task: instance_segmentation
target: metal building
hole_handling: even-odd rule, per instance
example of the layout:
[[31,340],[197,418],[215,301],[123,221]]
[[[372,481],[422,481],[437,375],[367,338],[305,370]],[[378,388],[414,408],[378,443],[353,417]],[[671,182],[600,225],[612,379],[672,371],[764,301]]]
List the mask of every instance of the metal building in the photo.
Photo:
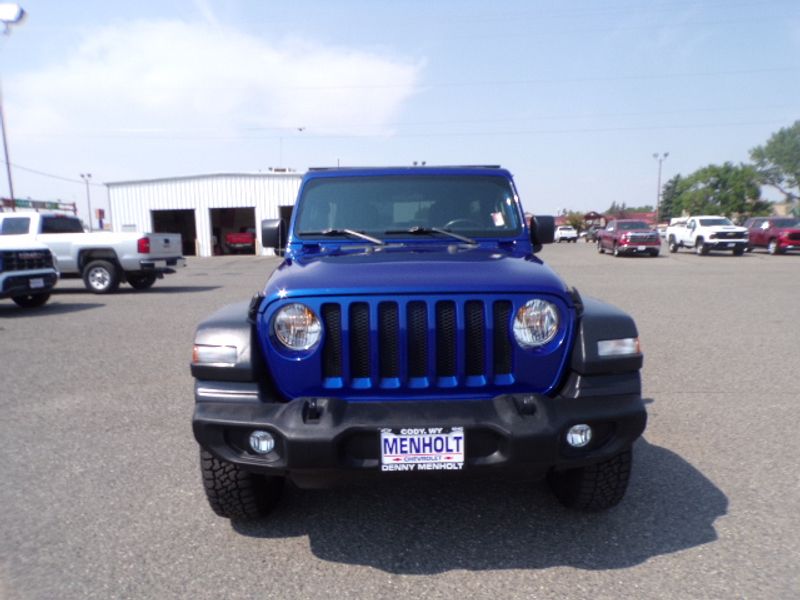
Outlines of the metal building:
[[224,240],[227,233],[255,229],[256,237],[255,254],[262,254],[260,223],[262,219],[283,217],[289,219],[303,175],[293,172],[276,172],[245,174],[217,174],[107,183],[112,231],[166,232],[182,234],[184,255],[210,256],[225,252]]

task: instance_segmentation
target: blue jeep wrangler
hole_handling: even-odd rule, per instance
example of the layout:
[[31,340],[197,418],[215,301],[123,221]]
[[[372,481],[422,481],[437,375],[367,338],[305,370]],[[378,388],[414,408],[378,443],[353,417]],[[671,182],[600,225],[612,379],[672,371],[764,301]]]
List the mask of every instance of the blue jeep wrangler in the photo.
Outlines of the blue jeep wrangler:
[[622,500],[630,474],[633,444],[647,424],[639,380],[642,361],[635,323],[626,313],[572,290],[534,254],[555,235],[553,217],[537,217],[526,223],[511,174],[500,167],[447,167],[316,169],[304,176],[290,227],[280,220],[262,222],[262,244],[286,256],[253,301],[227,306],[199,325],[196,333],[191,370],[196,380],[193,431],[199,445],[203,481],[210,505],[217,514],[231,519],[263,516],[277,501],[286,478],[301,488],[322,487],[346,480],[376,478],[488,476],[499,472],[512,477],[546,477],[559,501],[570,508],[605,510]]

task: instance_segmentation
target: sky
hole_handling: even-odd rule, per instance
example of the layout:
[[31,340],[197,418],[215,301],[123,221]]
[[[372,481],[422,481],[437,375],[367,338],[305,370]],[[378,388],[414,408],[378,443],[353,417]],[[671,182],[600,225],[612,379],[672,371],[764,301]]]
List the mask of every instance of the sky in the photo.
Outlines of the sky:
[[[652,155],[670,153],[662,165],[662,182],[710,164],[748,161],[750,148],[765,143],[773,132],[800,119],[800,1],[656,0],[449,1],[397,1],[139,0],[135,2],[33,0],[20,2],[28,17],[0,39],[0,75],[15,196],[77,203],[82,217],[87,215],[86,188],[79,174],[91,173],[92,207],[107,206],[106,182],[213,173],[266,171],[271,167],[350,166],[476,164],[499,164],[512,171],[526,211],[551,215],[563,210],[604,211],[614,202],[632,207],[656,203],[659,162]],[[8,196],[7,178],[0,176],[0,195]]]

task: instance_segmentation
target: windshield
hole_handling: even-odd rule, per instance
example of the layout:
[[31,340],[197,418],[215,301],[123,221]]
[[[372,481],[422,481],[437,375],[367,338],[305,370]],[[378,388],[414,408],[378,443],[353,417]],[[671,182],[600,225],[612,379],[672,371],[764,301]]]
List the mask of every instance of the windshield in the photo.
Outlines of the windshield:
[[783,228],[800,227],[800,220],[792,218],[784,218],[782,219],[775,219],[771,221],[771,226],[779,228]]
[[310,180],[304,187],[297,205],[296,234],[301,237],[315,235],[321,232],[353,230],[381,237],[395,237],[432,229],[441,229],[476,237],[513,237],[521,231],[521,223],[513,190],[509,181],[504,177],[452,175],[404,175],[400,176],[381,176],[322,178]]
[[699,219],[701,226],[707,227],[708,226],[733,226],[733,223],[729,219],[722,217],[716,218]]
[[647,229],[651,229],[645,222],[641,221],[631,221],[629,222],[620,222],[619,227],[620,230],[628,230]]

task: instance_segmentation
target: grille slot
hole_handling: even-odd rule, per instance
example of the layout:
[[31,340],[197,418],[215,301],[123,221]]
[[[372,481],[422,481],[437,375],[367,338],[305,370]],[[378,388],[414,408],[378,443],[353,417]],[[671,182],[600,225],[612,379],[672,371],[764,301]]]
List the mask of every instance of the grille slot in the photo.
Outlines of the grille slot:
[[354,378],[368,378],[370,375],[370,327],[369,308],[368,304],[359,302],[351,304],[349,317],[350,327],[350,364],[351,376]]
[[326,304],[322,306],[322,315],[325,327],[325,342],[323,348],[323,376],[327,378],[334,377],[341,377],[343,373],[342,362],[342,338],[341,315],[341,307],[337,304]]
[[493,362],[494,374],[509,374],[512,370],[512,351],[510,337],[509,325],[511,313],[511,303],[507,301],[499,301],[494,303],[493,312],[494,349]]
[[483,303],[479,301],[468,301],[465,305],[465,332],[466,344],[465,348],[466,364],[466,375],[471,376],[483,375],[484,371],[484,366],[485,358],[484,351],[485,329],[484,310]]
[[427,334],[428,328],[427,310],[424,302],[418,301],[412,301],[407,306],[407,320],[408,338],[407,342],[408,362],[408,372],[410,377],[421,378],[427,374],[428,354]]
[[439,377],[455,376],[457,372],[457,328],[455,304],[450,301],[441,301],[436,304],[436,370]]
[[390,302],[381,302],[378,307],[378,333],[379,355],[379,373],[382,378],[396,378],[400,376],[399,320],[398,307],[396,303]]

